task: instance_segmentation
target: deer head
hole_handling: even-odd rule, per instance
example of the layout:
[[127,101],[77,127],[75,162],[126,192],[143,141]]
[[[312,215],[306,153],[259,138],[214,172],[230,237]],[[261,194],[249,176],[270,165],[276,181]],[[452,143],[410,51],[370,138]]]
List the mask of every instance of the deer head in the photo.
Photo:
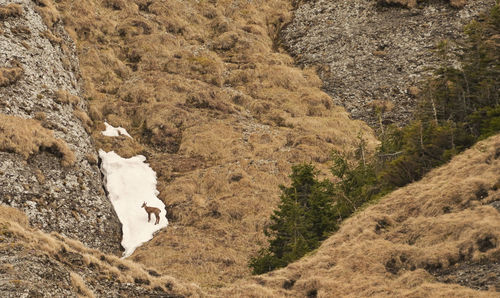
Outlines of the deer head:
[[146,202],[143,202],[142,206],[140,207],[143,208],[147,207]]

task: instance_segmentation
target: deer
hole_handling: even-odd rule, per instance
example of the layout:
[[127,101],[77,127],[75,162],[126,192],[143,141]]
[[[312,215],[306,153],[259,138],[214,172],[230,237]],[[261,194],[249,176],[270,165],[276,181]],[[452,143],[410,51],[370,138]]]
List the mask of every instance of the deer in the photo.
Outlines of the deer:
[[153,207],[149,207],[145,204],[147,203],[145,201],[142,206],[140,207],[145,209],[148,215],[148,222],[150,222],[151,217],[151,213],[154,213],[156,218],[156,220],[154,224],[155,225],[159,223],[160,217],[159,215],[161,211],[159,208]]

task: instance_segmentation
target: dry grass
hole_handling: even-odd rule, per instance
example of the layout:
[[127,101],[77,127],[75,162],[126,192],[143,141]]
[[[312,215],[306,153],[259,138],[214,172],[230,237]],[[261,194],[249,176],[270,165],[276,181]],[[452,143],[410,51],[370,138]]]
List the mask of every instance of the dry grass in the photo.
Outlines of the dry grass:
[[46,38],[50,41],[52,45],[61,45],[62,41],[62,39],[61,38],[54,35],[51,31],[47,30],[40,34],[41,36]]
[[18,209],[11,207],[3,205],[0,205],[0,220],[5,221],[9,221],[14,222],[21,226],[22,227],[27,227],[28,225],[28,219],[26,215],[21,211]]
[[[322,169],[327,169],[329,155],[333,149],[350,150],[357,142],[357,134],[361,131],[373,150],[376,143],[373,133],[363,122],[350,120],[344,109],[333,106],[331,98],[321,91],[321,82],[313,69],[298,69],[290,56],[280,52],[274,39],[279,28],[290,19],[291,6],[288,0],[259,1],[134,1],[60,0],[56,5],[65,28],[76,42],[84,84],[85,96],[89,101],[89,116],[94,122],[92,135],[98,148],[115,151],[126,158],[142,153],[157,173],[160,198],[167,204],[172,226],[157,236],[158,241],[141,248],[133,258],[176,276],[208,286],[219,286],[249,274],[247,260],[265,240],[262,229],[278,200],[279,194],[278,184],[286,183],[291,164],[301,162],[312,162]],[[133,138],[109,138],[101,134],[103,121],[126,128]],[[171,236],[185,249],[183,254],[169,244]]]
[[[56,256],[62,244],[69,251],[82,254],[86,265],[95,264],[105,275],[123,282],[133,282],[136,278],[150,280],[150,287],[170,285],[176,293],[195,296],[201,293],[197,287],[180,283],[170,277],[152,277],[146,269],[131,260],[184,280],[193,281],[210,290],[214,296],[247,296],[262,297],[318,295],[323,296],[388,296],[479,296],[477,292],[454,285],[437,284],[425,269],[450,266],[462,257],[468,260],[497,260],[499,246],[483,252],[479,245],[486,241],[498,243],[498,216],[492,208],[483,205],[499,193],[491,186],[498,183],[499,162],[494,150],[500,146],[498,136],[454,159],[453,163],[433,172],[422,181],[400,190],[354,216],[314,254],[277,272],[250,278],[246,260],[266,242],[262,231],[278,201],[280,183],[286,183],[291,164],[299,162],[314,162],[321,170],[328,167],[327,157],[332,149],[349,150],[356,144],[359,131],[372,149],[376,143],[372,133],[362,122],[350,120],[345,111],[331,104],[331,99],[320,90],[321,82],[312,69],[297,70],[290,57],[276,50],[275,31],[290,18],[290,3],[284,0],[262,1],[179,1],[61,0],[56,3],[61,15],[48,8],[44,18],[49,25],[60,17],[77,45],[93,127],[93,136],[99,148],[116,151],[125,157],[144,153],[158,176],[159,197],[167,204],[171,224],[151,241],[137,250],[128,261],[87,249],[74,240],[18,228],[32,246]],[[135,139],[102,137],[104,119],[114,126],[124,126]],[[476,194],[483,188],[488,190],[489,197],[478,200]],[[51,1],[44,0],[45,7],[53,7]]]
[[[144,148],[137,140],[129,138],[128,136],[122,135],[118,137],[108,137],[104,136],[101,132],[105,130],[104,122],[100,121],[95,121],[94,131],[93,129],[92,137],[95,141],[99,143],[98,149],[100,148],[107,152],[114,151],[121,156],[125,158],[129,158],[139,154],[144,154]],[[116,127],[120,125],[113,121],[107,121],[112,125]]]
[[5,87],[10,85],[14,83],[20,79],[23,73],[23,69],[19,67],[5,68],[1,67],[0,70],[0,87]]
[[[178,282],[176,279],[168,276],[151,275],[151,271],[138,264],[125,260],[120,259],[112,255],[107,255],[97,250],[85,247],[81,242],[64,237],[56,233],[47,234],[39,230],[35,230],[29,227],[26,215],[17,209],[0,204],[0,225],[5,233],[7,231],[15,238],[17,247],[23,247],[23,249],[31,254],[36,251],[38,255],[42,255],[48,257],[52,260],[62,262],[65,268],[58,268],[61,270],[78,270],[76,271],[69,271],[72,285],[74,288],[74,293],[80,296],[87,297],[95,297],[89,285],[95,286],[100,283],[93,279],[96,278],[102,279],[106,277],[111,280],[118,280],[122,283],[134,283],[137,278],[149,281],[149,284],[142,286],[151,289],[159,287],[167,292],[196,297],[201,294],[197,286],[190,284]],[[94,268],[92,274],[80,274],[76,272],[82,270],[79,267],[71,268],[71,262],[65,261],[65,255],[80,256],[85,266],[90,266]]]
[[60,21],[60,16],[52,1],[53,0],[33,0],[37,6],[37,11],[41,16],[44,22],[49,29],[53,27],[53,25],[59,21]]
[[500,200],[500,134],[478,144],[452,160],[449,164],[431,172],[420,181],[398,190],[385,197],[377,204],[367,208],[346,221],[338,232],[329,238],[315,253],[281,270],[252,278],[218,293],[222,296],[233,296],[258,297],[265,293],[269,296],[305,296],[315,292],[318,297],[331,297],[350,296],[355,297],[376,296],[419,297],[497,297],[498,293],[476,291],[453,284],[438,283],[430,273],[437,269],[445,269],[464,262],[500,262],[500,217],[498,211],[487,203]]
[[464,7],[467,3],[467,0],[449,0],[451,6],[455,7],[456,8],[460,8]]
[[79,108],[76,108],[73,112],[73,113],[81,122],[87,133],[91,133],[91,127],[93,126],[93,122],[85,111]]
[[47,150],[52,153],[61,158],[61,164],[64,166],[72,166],[75,162],[75,158],[74,154],[63,140],[55,138],[52,131],[42,127],[39,121],[31,119],[26,119],[14,116],[0,114],[0,150],[20,154],[26,159],[31,155],[43,150]]
[[80,98],[70,93],[65,90],[57,90],[55,93],[55,99],[54,99],[57,103],[66,104],[76,105],[80,100]]
[[[138,250],[132,258],[169,274],[207,286],[220,286],[249,274],[247,260],[265,240],[262,229],[279,198],[278,184],[286,183],[291,164],[301,162],[312,162],[322,169],[328,168],[328,158],[332,149],[349,150],[357,143],[357,133],[361,131],[373,150],[376,141],[371,130],[362,122],[352,121],[343,109],[333,106],[331,98],[321,91],[321,82],[313,69],[294,68],[292,57],[280,52],[274,39],[279,28],[290,19],[291,4],[287,0],[259,1],[153,1],[88,0],[76,1],[62,0],[55,3],[66,29],[76,42],[90,116],[94,123],[92,134],[98,148],[115,151],[126,158],[139,154],[146,155],[151,166],[157,172],[160,197],[167,205],[171,226],[156,237],[154,241]],[[101,136],[104,120],[112,125],[125,127],[134,138]]]
[[23,9],[21,5],[17,4],[9,4],[5,6],[0,6],[0,20],[2,20],[11,17],[17,17],[22,15],[23,11]]
[[75,291],[78,295],[78,297],[95,297],[94,293],[90,290],[89,290],[81,276],[74,272],[70,272],[70,277],[72,286],[75,288]]
[[40,169],[36,169],[34,174],[37,179],[37,180],[40,184],[44,184],[46,180],[44,175],[43,174]]

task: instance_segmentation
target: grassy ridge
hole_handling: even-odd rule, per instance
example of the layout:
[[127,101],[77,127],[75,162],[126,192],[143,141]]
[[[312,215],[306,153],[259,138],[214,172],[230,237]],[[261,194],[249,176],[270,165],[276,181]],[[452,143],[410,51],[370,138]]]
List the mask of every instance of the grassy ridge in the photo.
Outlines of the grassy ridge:
[[[333,154],[333,164],[331,171],[338,181],[320,181],[316,178],[317,174],[311,165],[305,164],[293,166],[291,175],[292,185],[288,188],[280,185],[281,193],[280,204],[271,217],[271,225],[265,229],[269,244],[250,260],[249,266],[253,269],[253,274],[260,274],[285,266],[318,247],[321,241],[338,228],[336,224],[348,217],[364,204],[379,198],[397,188],[419,180],[432,169],[445,163],[458,153],[469,147],[476,141],[500,132],[500,44],[496,42],[500,32],[500,6],[495,5],[481,21],[474,21],[465,27],[467,37],[460,57],[453,56],[448,51],[446,41],[439,45],[437,54],[442,58],[442,63],[435,70],[435,75],[424,84],[415,119],[405,127],[400,128],[393,126],[386,129],[381,126],[381,136],[382,142],[375,157],[371,160],[366,157],[366,145],[362,138],[356,152],[357,163],[351,164],[346,156],[337,153]],[[460,61],[460,67],[453,66],[456,60]]]
[[[343,222],[339,230],[325,241],[316,251],[282,269],[243,280],[219,292],[223,296],[243,295],[247,297],[260,296],[272,297],[281,296],[353,296],[357,297],[374,296],[493,297],[498,297],[497,289],[498,275],[491,271],[490,291],[478,291],[452,283],[448,284],[437,282],[434,274],[439,274],[440,270],[453,270],[457,264],[467,263],[471,264],[494,263],[499,261],[500,218],[496,209],[488,204],[500,200],[500,179],[498,174],[500,167],[500,136],[496,135],[478,143],[471,148],[453,158],[449,163],[426,174],[422,180],[398,189],[383,198],[376,204],[367,207]],[[474,279],[474,273],[465,278]]]

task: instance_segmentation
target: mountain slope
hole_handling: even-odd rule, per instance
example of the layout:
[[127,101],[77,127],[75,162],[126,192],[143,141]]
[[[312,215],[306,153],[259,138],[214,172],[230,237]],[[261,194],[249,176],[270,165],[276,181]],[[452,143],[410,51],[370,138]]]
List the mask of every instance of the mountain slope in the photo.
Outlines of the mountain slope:
[[[457,156],[448,164],[432,171],[420,181],[397,190],[381,199],[377,204],[371,205],[343,223],[341,229],[333,235],[313,254],[283,269],[243,281],[222,293],[227,296],[241,295],[248,296],[348,296],[357,297],[364,296],[498,297],[500,289],[500,270],[495,270],[500,262],[500,211],[497,206],[500,201],[500,134],[477,144],[472,148]],[[459,269],[464,275],[460,286],[447,277]],[[490,267],[481,281],[473,268]],[[467,272],[462,269],[465,264],[472,269]]]
[[80,98],[81,94],[79,66],[74,44],[59,23],[47,28],[43,18],[36,12],[40,7],[28,0],[8,1],[0,0],[0,193],[0,202],[20,209],[27,213],[31,224],[47,232],[54,231],[78,239],[87,245],[107,252],[120,253],[121,226],[110,202],[104,194],[97,165],[97,154],[89,134],[89,122],[86,102]]
[[[180,282],[168,276],[158,277],[157,271],[145,269],[135,263],[86,248],[80,243],[55,233],[48,235],[28,227],[25,215],[10,207],[0,206],[0,279],[4,281],[0,286],[1,292],[7,296],[17,296],[22,293],[73,296],[126,296],[143,295],[159,297],[200,296],[276,297],[285,296],[301,297],[332,296],[379,296],[498,297],[500,272],[493,268],[500,263],[499,240],[500,209],[500,135],[482,142],[456,157],[448,164],[431,172],[421,181],[400,189],[385,197],[378,203],[368,207],[346,221],[338,232],[330,237],[318,250],[307,257],[280,270],[264,275],[241,280],[229,287],[202,291],[195,285]],[[481,284],[475,283],[477,275],[466,275],[462,269],[465,264],[473,274],[474,268],[489,267]],[[460,286],[448,279],[448,284],[438,282],[455,270],[461,273],[463,282]]]
[[87,248],[80,242],[64,237],[58,233],[47,234],[36,229],[29,227],[27,218],[22,212],[10,207],[0,206],[0,292],[3,297],[64,297],[168,297],[198,296],[201,292],[196,286],[180,283],[174,279],[166,276],[159,277],[158,273],[153,270],[146,269],[135,263],[117,258],[97,250]]
[[[314,162],[324,169],[332,149],[349,150],[359,142],[358,135],[364,137],[372,150],[376,143],[371,130],[361,121],[352,121],[344,110],[333,105],[331,98],[320,90],[321,84],[313,69],[300,70],[293,66],[293,59],[276,49],[277,32],[289,18],[291,6],[288,1],[146,1],[95,0],[73,1],[62,0],[55,3],[66,29],[76,41],[93,127],[93,135],[98,147],[128,157],[139,153],[145,155],[158,176],[159,198],[166,204],[170,227],[158,234],[155,239],[135,252],[132,259],[182,278],[210,286],[219,286],[249,274],[247,260],[265,240],[262,229],[278,199],[278,184],[285,183],[292,164],[299,162]],[[105,119],[112,125],[125,127],[133,138],[105,138],[100,134]]]
[[[375,128],[393,123],[400,126],[411,120],[420,92],[420,83],[441,63],[443,58],[435,53],[438,49],[438,44],[443,40],[459,42],[464,38],[463,27],[496,4],[494,0],[459,1],[371,0],[336,1],[321,0],[319,1],[307,1],[296,10],[293,21],[285,27],[282,34],[284,47],[293,55],[299,65],[318,67],[318,73],[324,83],[324,90],[334,98],[336,104],[344,106],[355,119],[362,119]],[[460,52],[449,42],[447,50]]]
[[[499,212],[487,204],[499,202],[499,135],[484,141],[418,182],[394,192],[351,218],[313,254],[281,270],[257,277],[249,277],[247,259],[265,243],[263,229],[278,201],[280,183],[286,183],[291,164],[310,161],[325,171],[331,149],[352,150],[363,139],[372,151],[377,143],[370,128],[361,121],[353,121],[343,109],[335,106],[332,99],[320,90],[322,84],[312,68],[296,69],[290,57],[279,50],[278,30],[290,19],[291,2],[283,0],[264,1],[62,0],[19,1],[26,7],[2,6],[0,12],[2,45],[14,47],[23,55],[21,62],[1,60],[0,91],[30,90],[28,97],[5,95],[0,103],[2,131],[1,156],[12,160],[2,164],[2,173],[11,178],[25,175],[11,196],[2,196],[3,203],[26,209],[31,222],[36,225],[38,203],[54,216],[47,224],[64,222],[65,216],[74,217],[69,224],[47,230],[60,230],[90,245],[88,229],[110,225],[114,232],[119,228],[114,214],[107,209],[106,220],[94,219],[103,213],[92,208],[76,209],[78,204],[61,204],[79,197],[78,189],[104,199],[95,158],[95,149],[114,150],[124,157],[142,153],[158,175],[159,197],[166,203],[170,226],[133,254],[128,261],[90,249],[57,233],[48,235],[28,227],[22,214],[8,207],[0,206],[1,292],[14,296],[19,293],[70,296],[174,296],[178,295],[249,296],[348,296],[395,295],[488,296],[489,292],[479,292],[452,284],[446,285],[435,280],[454,282],[453,275],[469,265],[470,272],[492,264],[484,281],[462,283],[468,287],[494,290],[499,278],[494,270],[499,261]],[[64,83],[67,92],[47,91],[43,84],[27,85],[21,69],[29,58],[36,65],[54,64],[56,69],[77,79],[78,69],[76,58],[49,60],[41,53],[34,58],[26,54],[33,42],[51,55],[65,50],[62,44],[70,41],[62,29],[63,25],[76,43],[84,89],[81,93],[77,81]],[[35,203],[23,204],[24,198],[37,195],[46,175],[40,176],[33,164],[55,168],[52,206],[40,197]],[[125,127],[132,137],[107,138],[101,134],[105,119],[115,126]],[[38,74],[49,87],[58,87],[60,77],[53,69],[41,67]],[[68,131],[66,119],[79,120],[77,133],[91,132],[94,142],[72,138],[74,131]],[[93,246],[116,251],[120,233],[111,233],[107,243],[99,242]],[[18,23],[25,18],[26,8],[37,20],[37,28],[27,30]],[[77,178],[61,179],[75,172],[88,175],[82,184]],[[32,103],[42,103],[48,120],[33,107]],[[20,149],[27,132],[31,150]],[[80,172],[70,167],[73,162],[86,166]],[[90,220],[76,222],[80,212]],[[34,83],[40,83],[35,76],[26,76]],[[19,40],[13,42],[4,41],[13,36]],[[84,103],[73,95],[84,95]],[[134,261],[153,269],[144,269]],[[27,129],[20,123],[33,125]],[[63,114],[64,121],[56,121]]]

